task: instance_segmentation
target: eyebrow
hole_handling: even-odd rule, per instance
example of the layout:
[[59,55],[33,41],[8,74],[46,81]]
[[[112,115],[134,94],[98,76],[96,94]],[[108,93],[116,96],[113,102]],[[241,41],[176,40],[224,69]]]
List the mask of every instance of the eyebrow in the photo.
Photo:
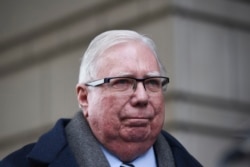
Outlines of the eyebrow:
[[147,76],[160,76],[160,72],[156,71],[152,71],[154,72],[150,72],[145,75]]
[[[116,74],[114,74],[114,76],[121,77],[130,77],[135,76],[131,73],[127,72],[120,72]],[[144,77],[149,77],[160,76],[160,72],[156,71],[151,71],[153,72],[149,72],[144,75]]]

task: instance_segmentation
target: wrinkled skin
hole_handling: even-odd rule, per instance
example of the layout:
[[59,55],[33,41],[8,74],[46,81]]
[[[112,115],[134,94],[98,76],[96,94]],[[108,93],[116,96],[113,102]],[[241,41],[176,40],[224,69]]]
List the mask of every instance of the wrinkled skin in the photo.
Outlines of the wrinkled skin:
[[[130,94],[124,94],[116,92],[112,92],[109,87],[105,84],[101,86],[90,89],[82,84],[77,85],[78,100],[80,105],[93,133],[99,141],[106,148],[115,155],[122,161],[131,161],[133,160],[145,152],[152,146],[161,130],[164,122],[164,100],[162,92],[156,94],[150,95],[146,92],[141,82],[139,82],[135,91]],[[116,45],[106,50],[98,61],[98,75],[96,79],[100,79],[105,77],[124,76],[128,76],[138,78],[145,78],[151,74],[160,75],[159,67],[151,50],[143,44],[139,42],[131,42]]]

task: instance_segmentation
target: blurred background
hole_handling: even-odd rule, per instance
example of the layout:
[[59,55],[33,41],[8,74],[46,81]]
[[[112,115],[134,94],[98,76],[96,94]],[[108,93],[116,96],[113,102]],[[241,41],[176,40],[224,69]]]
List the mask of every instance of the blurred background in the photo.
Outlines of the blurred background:
[[131,29],[147,35],[155,41],[160,57],[165,65],[171,80],[166,97],[166,120],[164,128],[177,138],[203,165],[208,167],[219,166],[249,166],[250,152],[250,144],[249,140],[250,130],[250,11],[250,1],[246,0],[138,0],[21,0],[0,0],[0,155],[0,159],[25,144],[36,141],[40,135],[52,127],[57,119],[71,117],[78,111],[75,88],[78,78],[78,72],[81,58],[90,40],[100,32],[111,29]]

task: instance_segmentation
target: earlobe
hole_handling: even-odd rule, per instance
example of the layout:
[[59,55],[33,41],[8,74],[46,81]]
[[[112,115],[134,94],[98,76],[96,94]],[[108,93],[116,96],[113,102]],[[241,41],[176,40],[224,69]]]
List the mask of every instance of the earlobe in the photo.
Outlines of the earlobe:
[[79,84],[76,87],[77,94],[77,98],[79,106],[83,111],[84,116],[87,117],[88,115],[88,91],[86,87],[86,86]]

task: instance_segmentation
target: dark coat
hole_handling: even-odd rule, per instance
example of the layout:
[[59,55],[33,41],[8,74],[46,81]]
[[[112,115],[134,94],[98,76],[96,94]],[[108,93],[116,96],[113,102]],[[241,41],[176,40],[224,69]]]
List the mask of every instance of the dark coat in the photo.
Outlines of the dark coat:
[[[5,158],[0,162],[0,167],[78,167],[78,166],[72,152],[71,151],[67,142],[65,133],[64,128],[70,120],[68,119],[60,119],[56,124],[53,129],[41,136],[37,143],[30,144],[25,146],[19,150],[14,152]],[[202,167],[186,150],[175,138],[166,132],[162,131],[163,136],[165,137],[171,147],[176,166],[177,167]]]

